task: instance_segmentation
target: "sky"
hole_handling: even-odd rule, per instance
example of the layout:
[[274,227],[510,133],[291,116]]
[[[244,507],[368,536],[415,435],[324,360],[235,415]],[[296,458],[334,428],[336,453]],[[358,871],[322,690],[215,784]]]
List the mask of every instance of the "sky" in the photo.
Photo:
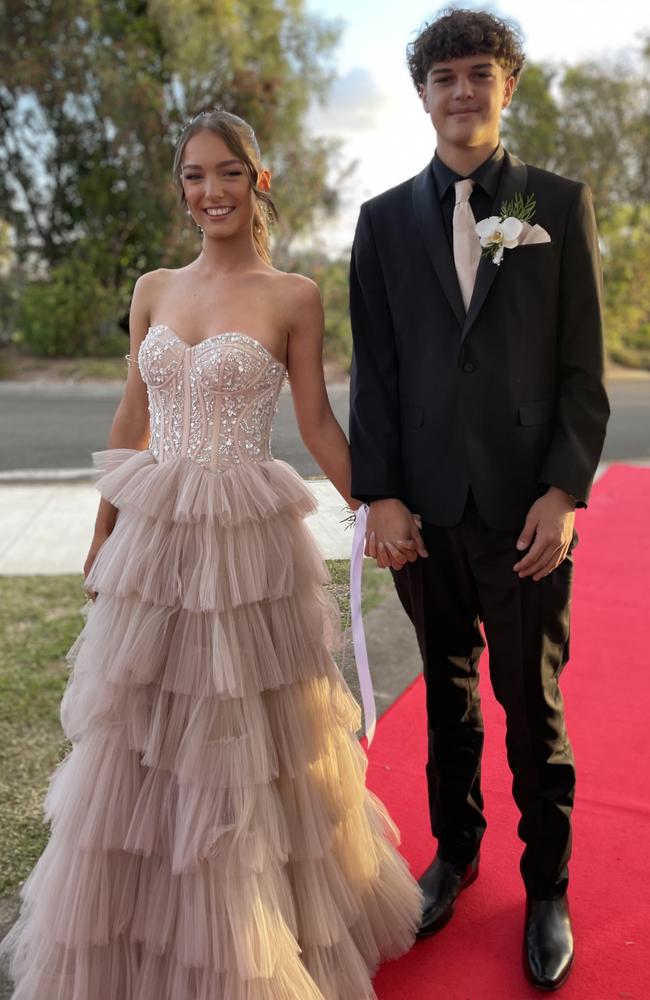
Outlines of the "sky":
[[[364,200],[417,173],[432,157],[435,147],[433,129],[420,104],[405,66],[405,47],[423,23],[431,20],[442,6],[414,0],[307,0],[308,11],[325,19],[339,21],[343,29],[334,60],[337,77],[325,106],[313,106],[307,125],[316,134],[341,137],[344,144],[334,167],[343,173],[343,205],[338,219],[327,226],[321,237],[329,252],[345,252],[351,243],[359,206]],[[486,8],[518,22],[525,36],[525,52],[530,60],[570,64],[586,58],[611,59],[638,45],[640,34],[650,32],[650,15],[639,0],[591,0],[511,0],[507,2],[481,3],[464,0],[464,6]],[[357,166],[353,172],[345,168],[356,160]]]

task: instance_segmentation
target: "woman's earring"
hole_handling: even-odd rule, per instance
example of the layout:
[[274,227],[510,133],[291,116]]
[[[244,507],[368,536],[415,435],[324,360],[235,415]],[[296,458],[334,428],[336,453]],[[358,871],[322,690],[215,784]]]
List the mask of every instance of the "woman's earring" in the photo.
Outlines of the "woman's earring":
[[203,227],[202,227],[195,221],[189,208],[189,206],[186,210],[188,215],[192,220],[195,224],[197,229],[200,234],[203,234]]

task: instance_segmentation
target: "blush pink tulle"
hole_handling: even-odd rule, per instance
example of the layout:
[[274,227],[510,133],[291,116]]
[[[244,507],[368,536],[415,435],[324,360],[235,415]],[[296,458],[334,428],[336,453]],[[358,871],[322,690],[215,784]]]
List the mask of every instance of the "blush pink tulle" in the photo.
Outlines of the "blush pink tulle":
[[421,907],[420,892],[395,848],[398,833],[380,802],[365,787],[366,759],[355,735],[360,725],[360,712],[330,654],[336,635],[334,612],[322,589],[328,572],[302,518],[315,507],[309,491],[293,469],[279,461],[241,464],[216,475],[185,457],[158,463],[150,452],[100,452],[98,490],[120,510],[116,528],[100,551],[86,584],[100,594],[69,657],[74,667],[62,704],[62,722],[74,748],[53,776],[44,808],[53,828],[49,844],[24,887],[21,917],[2,946],[10,954],[15,1000],[364,1000],[375,996],[370,980],[379,960],[400,955],[412,945]]
[[25,885],[20,918],[2,945],[16,986],[12,1000],[366,1000],[375,996],[370,980],[379,960],[406,952],[413,941],[421,910],[421,892],[395,848],[398,833],[381,803],[365,787],[366,758],[356,738],[361,714],[330,654],[339,628],[324,588],[328,572],[303,518],[315,508],[311,493],[291,467],[270,457],[271,423],[286,369],[257,341],[243,334],[222,334],[192,348],[165,326],[150,329],[137,358],[149,395],[151,438],[146,452],[115,449],[97,454],[99,492],[119,510],[114,530],[99,551],[86,582],[99,595],[68,658],[73,669],[61,706],[62,725],[74,748],[53,776],[44,809],[53,827],[48,845]]

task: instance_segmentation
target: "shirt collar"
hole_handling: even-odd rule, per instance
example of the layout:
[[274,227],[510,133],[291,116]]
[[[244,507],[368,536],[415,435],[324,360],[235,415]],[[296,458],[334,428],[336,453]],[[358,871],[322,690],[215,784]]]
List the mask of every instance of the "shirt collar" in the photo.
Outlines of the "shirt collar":
[[[469,175],[493,200],[496,196],[501,172],[503,166],[504,152],[503,146],[499,143],[491,155]],[[432,170],[439,198],[442,202],[449,189],[459,180],[464,179],[462,175],[453,170],[442,161],[436,151],[432,163]]]

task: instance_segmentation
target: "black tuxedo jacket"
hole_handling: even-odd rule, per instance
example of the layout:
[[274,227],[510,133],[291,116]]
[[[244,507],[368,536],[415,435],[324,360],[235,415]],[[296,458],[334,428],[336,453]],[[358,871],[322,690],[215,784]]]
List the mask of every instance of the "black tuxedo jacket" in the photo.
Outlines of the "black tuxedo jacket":
[[353,344],[350,432],[353,495],[360,499],[399,497],[426,522],[449,527],[460,521],[470,487],[482,520],[497,530],[520,530],[530,505],[551,485],[561,487],[585,505],[601,452],[609,409],[603,382],[600,253],[591,197],[585,186],[524,164],[506,152],[494,213],[517,193],[536,195],[535,219],[551,236],[551,243],[506,249],[500,265],[481,259],[470,304],[466,315],[430,164],[417,176],[362,205],[353,247],[350,285]]

